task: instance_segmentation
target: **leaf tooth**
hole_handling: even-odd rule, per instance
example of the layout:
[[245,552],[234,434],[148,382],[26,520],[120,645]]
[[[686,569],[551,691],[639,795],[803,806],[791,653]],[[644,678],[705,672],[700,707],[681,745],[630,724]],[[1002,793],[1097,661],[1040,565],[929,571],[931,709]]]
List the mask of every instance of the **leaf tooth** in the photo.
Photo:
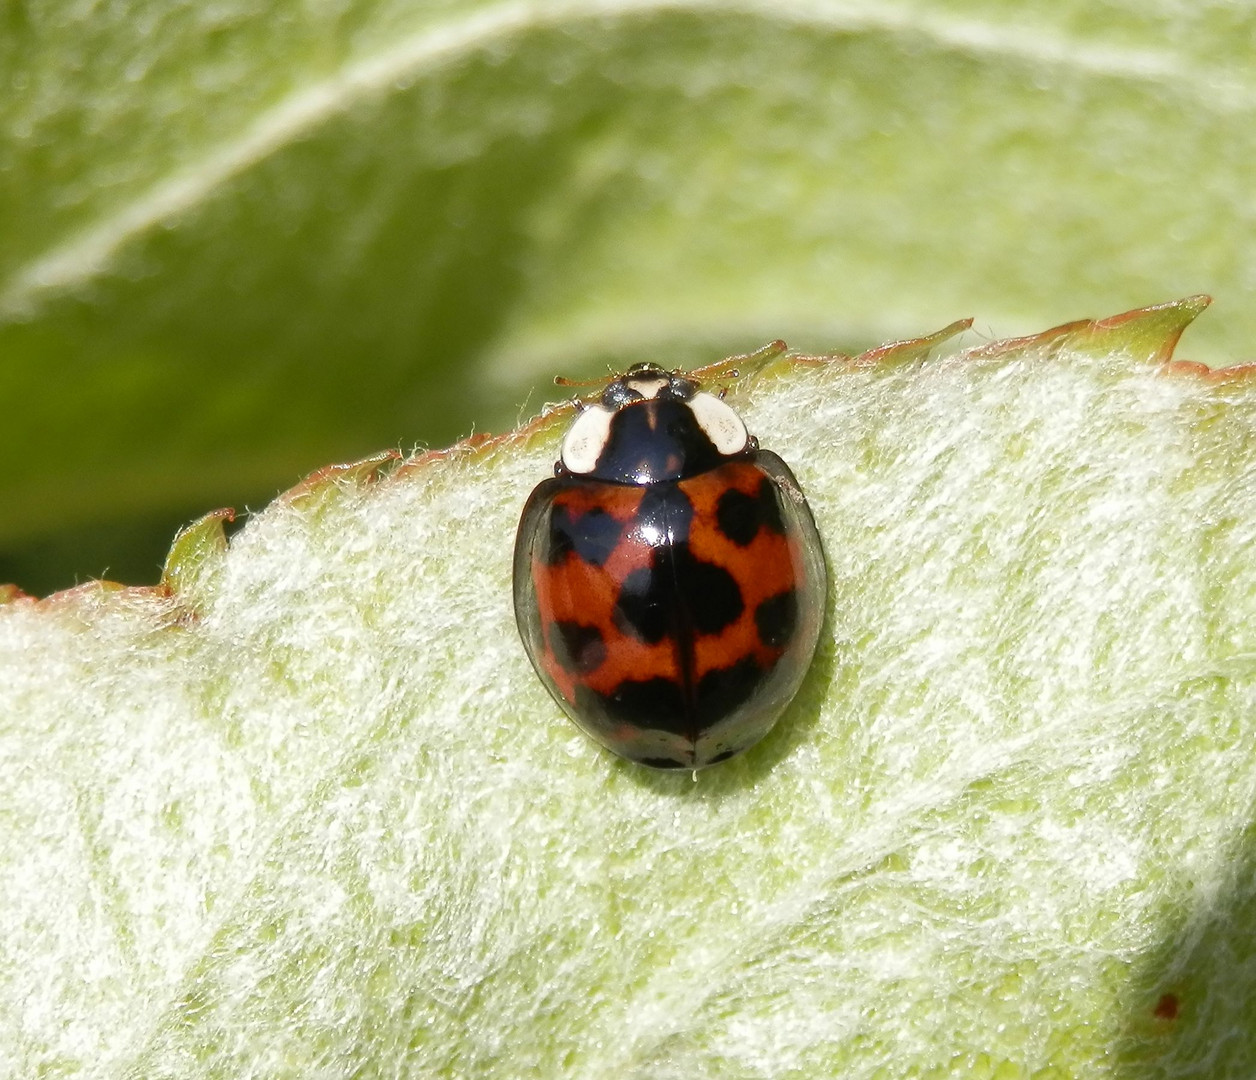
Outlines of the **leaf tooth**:
[[1152,364],[1168,363],[1184,329],[1212,302],[1210,297],[1200,294],[1160,304],[1135,309],[1113,316],[1097,320],[1088,319],[1071,321],[1033,335],[997,340],[966,351],[963,355],[966,359],[996,359],[1033,351],[1053,356],[1065,351],[1095,354],[1123,353]]
[[964,318],[953,322],[933,333],[920,337],[887,343],[869,350],[854,358],[853,363],[861,366],[875,364],[880,365],[908,363],[926,359],[941,344],[972,328],[973,318]]
[[1184,330],[1211,302],[1210,296],[1201,294],[1134,310],[1089,323],[1087,327],[1076,332],[1077,341],[1070,340],[1069,344],[1083,349],[1097,347],[1104,351],[1125,351],[1154,363],[1163,364],[1169,362]]
[[235,511],[231,508],[221,508],[208,513],[179,531],[172,544],[163,569],[159,589],[182,603],[193,617],[197,614],[196,605],[192,598],[196,591],[195,586],[200,582],[211,565],[219,561],[228,548],[228,541],[224,529],[224,523],[235,521]]
[[347,487],[354,488],[371,484],[378,480],[390,464],[400,459],[400,451],[390,448],[354,462],[329,464],[312,472],[297,484],[277,497],[276,502],[289,504],[320,497]]

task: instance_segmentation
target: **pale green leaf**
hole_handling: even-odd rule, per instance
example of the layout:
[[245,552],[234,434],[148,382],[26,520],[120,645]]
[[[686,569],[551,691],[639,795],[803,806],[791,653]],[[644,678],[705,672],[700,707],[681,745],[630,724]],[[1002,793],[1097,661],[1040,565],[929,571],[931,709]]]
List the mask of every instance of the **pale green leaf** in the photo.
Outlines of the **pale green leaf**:
[[413,460],[382,476],[380,460],[315,477],[254,517],[225,545],[213,515],[180,536],[160,590],[89,588],[40,602],[7,596],[0,613],[0,1072],[17,1077],[318,1077],[847,1078],[1250,1077],[1256,1056],[1252,809],[1256,788],[1256,405],[1251,372],[1212,373],[1166,360],[1200,300],[928,360],[917,341],[851,361],[777,361],[729,387],[754,432],[793,464],[815,510],[832,571],[827,627],[810,679],[776,730],[747,755],[693,776],[656,773],[616,760],[578,734],[537,683],[515,635],[508,584],[512,530],[527,490],[549,473],[564,416],[555,414],[519,435]]

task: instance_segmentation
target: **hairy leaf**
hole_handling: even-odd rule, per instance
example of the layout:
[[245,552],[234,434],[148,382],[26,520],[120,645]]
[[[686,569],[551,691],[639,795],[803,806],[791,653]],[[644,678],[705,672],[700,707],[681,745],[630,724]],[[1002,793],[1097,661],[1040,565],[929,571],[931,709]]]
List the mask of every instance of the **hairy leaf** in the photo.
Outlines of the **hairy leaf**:
[[691,777],[652,773],[601,752],[564,720],[533,676],[515,634],[508,593],[512,529],[528,489],[550,472],[563,409],[511,435],[409,460],[324,471],[251,519],[227,544],[214,514],[180,536],[158,589],[85,588],[38,602],[9,594],[0,609],[0,912],[0,1046],[9,1075],[262,1078],[279,1076],[886,1077],[1249,1077],[1256,1054],[1252,816],[1256,666],[1256,405],[1250,371],[1215,372],[1169,358],[1175,340],[1204,302],[1197,299],[929,359],[941,335],[848,359],[785,357],[732,381],[728,394],[762,442],[792,462],[815,510],[833,574],[826,630],[809,680],[777,729],[749,754]]

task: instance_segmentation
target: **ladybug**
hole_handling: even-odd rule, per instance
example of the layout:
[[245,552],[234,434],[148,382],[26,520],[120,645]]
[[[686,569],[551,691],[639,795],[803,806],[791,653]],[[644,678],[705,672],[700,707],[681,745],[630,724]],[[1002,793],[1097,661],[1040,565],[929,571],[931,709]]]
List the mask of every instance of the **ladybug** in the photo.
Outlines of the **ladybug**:
[[585,403],[563,438],[554,476],[535,487],[522,512],[514,550],[513,587],[517,625],[531,662],[554,699],[585,733],[618,755],[654,769],[696,769],[728,759],[756,743],[769,731],[803,682],[817,645],[828,586],[820,536],[798,482],[781,457],[760,448],[740,417],[719,395],[704,391],[693,377],[640,363],[608,384],[595,403]]

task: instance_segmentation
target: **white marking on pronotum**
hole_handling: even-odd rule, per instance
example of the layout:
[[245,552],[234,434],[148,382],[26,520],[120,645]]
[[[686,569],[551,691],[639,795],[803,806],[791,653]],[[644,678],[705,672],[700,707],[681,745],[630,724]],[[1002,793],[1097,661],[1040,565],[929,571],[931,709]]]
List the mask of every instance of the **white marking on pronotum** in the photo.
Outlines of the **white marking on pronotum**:
[[706,434],[721,455],[737,454],[746,449],[749,437],[745,424],[734,410],[717,396],[704,392],[699,392],[692,397],[688,403],[700,427]]
[[622,380],[629,389],[638,393],[645,399],[654,399],[662,389],[671,384],[671,379],[666,376],[649,376],[647,377],[635,377]]
[[586,474],[592,472],[609,438],[611,422],[616,410],[600,405],[591,405],[584,409],[575,419],[562,442],[560,455],[563,466],[573,474]]

